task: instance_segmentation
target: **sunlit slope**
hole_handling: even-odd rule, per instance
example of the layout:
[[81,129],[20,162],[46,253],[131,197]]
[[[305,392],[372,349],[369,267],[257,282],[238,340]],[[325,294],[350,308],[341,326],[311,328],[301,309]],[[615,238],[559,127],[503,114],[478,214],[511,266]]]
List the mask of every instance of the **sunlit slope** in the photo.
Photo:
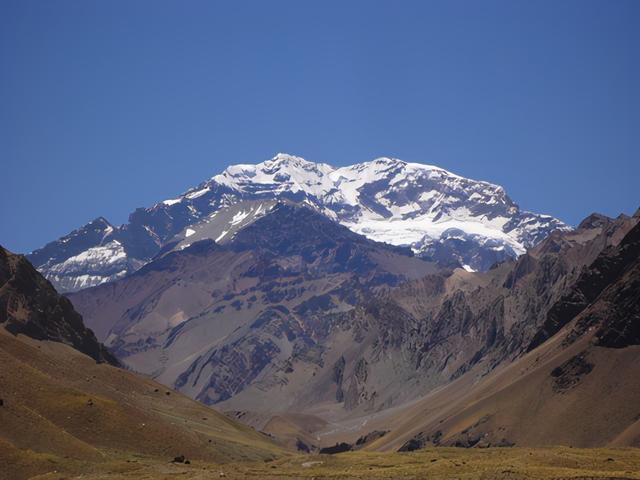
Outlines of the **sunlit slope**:
[[92,359],[63,344],[46,341],[38,341],[22,336],[15,337],[0,329],[0,396],[3,404],[0,409],[0,478],[27,478],[31,474],[50,472],[56,470],[84,471],[104,462],[136,456],[150,457],[166,463],[180,454],[188,459],[221,463],[245,460],[264,460],[281,452],[267,437],[159,384],[113,366],[98,364]]

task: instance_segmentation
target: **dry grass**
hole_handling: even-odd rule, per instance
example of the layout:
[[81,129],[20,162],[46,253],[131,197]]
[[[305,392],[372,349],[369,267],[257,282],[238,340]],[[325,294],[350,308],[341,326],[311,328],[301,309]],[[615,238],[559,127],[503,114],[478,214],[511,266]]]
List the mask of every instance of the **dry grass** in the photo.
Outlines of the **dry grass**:
[[180,478],[199,480],[217,478],[240,479],[248,478],[271,479],[474,479],[640,479],[640,450],[632,448],[616,449],[573,449],[565,447],[545,448],[498,448],[476,449],[435,448],[409,453],[379,453],[357,452],[329,456],[325,455],[287,455],[271,461],[216,464],[193,461],[190,465],[174,464],[145,457],[132,456],[126,459],[113,459],[97,464],[80,464],[73,462],[67,464],[59,459],[52,463],[52,471],[34,478],[41,480],[55,480],[78,478],[96,480],[134,479],[147,480],[166,480]]
[[[281,479],[553,479],[591,478],[640,479],[640,449],[511,448],[466,449],[435,448],[409,453],[356,452],[330,456],[292,454],[276,446],[264,436],[178,393],[127,372],[94,362],[64,345],[18,338],[0,333],[0,389],[4,403],[0,411],[0,480],[37,480],[194,479],[230,478]],[[177,454],[185,454],[191,464],[174,464],[169,461]]]

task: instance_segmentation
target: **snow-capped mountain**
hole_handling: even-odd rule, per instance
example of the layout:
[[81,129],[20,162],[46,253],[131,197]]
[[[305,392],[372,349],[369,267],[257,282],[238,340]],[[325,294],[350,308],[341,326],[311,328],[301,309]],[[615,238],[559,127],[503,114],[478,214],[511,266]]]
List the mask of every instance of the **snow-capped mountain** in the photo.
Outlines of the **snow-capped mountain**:
[[127,224],[116,228],[101,218],[29,255],[29,259],[60,289],[70,291],[102,283],[131,273],[159,253],[187,246],[194,241],[209,238],[222,243],[229,240],[239,229],[263,215],[280,199],[303,204],[371,239],[396,245],[411,246],[415,253],[433,258],[442,264],[462,266],[469,270],[486,270],[495,262],[518,256],[557,229],[570,229],[567,225],[550,216],[521,211],[500,186],[462,177],[438,167],[391,158],[384,158],[339,168],[286,154],[279,154],[271,159],[257,164],[232,165],[221,173],[178,197],[165,200],[147,209],[138,209],[131,214]]

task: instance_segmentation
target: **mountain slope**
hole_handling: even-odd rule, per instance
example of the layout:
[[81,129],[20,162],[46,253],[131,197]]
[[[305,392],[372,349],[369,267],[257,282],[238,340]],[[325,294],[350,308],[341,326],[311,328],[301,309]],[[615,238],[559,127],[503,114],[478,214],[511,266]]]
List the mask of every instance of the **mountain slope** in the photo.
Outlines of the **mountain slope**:
[[21,479],[48,472],[85,473],[102,469],[122,469],[125,464],[147,458],[166,463],[180,454],[197,461],[224,463],[238,460],[271,458],[281,453],[265,436],[159,384],[108,364],[117,362],[85,327],[79,314],[75,312],[67,299],[58,295],[53,288],[24,258],[0,249],[0,317],[4,328],[0,328],[0,471],[1,478]]
[[[367,429],[391,429],[390,433],[366,448],[385,450],[411,450],[431,445],[477,446],[516,445],[534,446],[559,444],[586,447],[609,445],[640,445],[640,385],[638,368],[640,357],[640,216],[634,219],[622,219],[624,225],[614,229],[601,216],[598,221],[603,229],[590,246],[608,236],[610,241],[591,262],[581,268],[578,278],[550,307],[545,320],[532,337],[536,339],[528,353],[489,371],[479,362],[457,379],[410,405],[399,408],[387,415],[369,419]],[[568,312],[567,301],[578,297],[586,299],[585,304],[562,317],[557,312]],[[360,431],[349,435],[353,442]],[[583,234],[592,230],[583,224]],[[622,241],[618,238],[621,232],[626,233]],[[334,432],[326,440],[335,438]],[[586,289],[596,289],[587,294]]]
[[[463,378],[472,383],[521,359],[552,318],[558,305],[579,283],[586,269],[611,248],[615,248],[637,223],[639,218],[591,216],[574,231],[554,233],[515,261],[507,261],[484,273],[438,270],[404,250],[370,241],[327,219],[316,211],[285,203],[272,206],[265,215],[236,231],[224,245],[201,241],[158,258],[130,277],[70,295],[73,302],[125,363],[204,402],[216,404],[259,429],[274,428],[276,418],[290,433],[303,417],[298,433],[288,434],[292,442],[317,437],[313,446],[367,432],[353,426],[354,422],[373,426],[375,418],[385,418],[439,388],[450,388]],[[321,429],[309,433],[309,425],[328,425],[331,435]],[[393,424],[381,424],[379,430],[393,429]]]
[[68,299],[58,294],[47,280],[42,277],[24,257],[12,254],[0,246],[0,323],[6,330],[14,335],[23,334],[36,339],[51,340],[68,344],[99,362],[107,362],[117,366],[117,361],[103,345],[99,343],[91,330],[85,328],[81,317],[74,309]]
[[[506,194],[502,187],[485,182],[466,179],[438,167],[386,158],[339,168],[318,164],[291,155],[279,154],[273,158],[255,165],[234,165],[177,198],[163,201],[149,208],[134,210],[125,226],[113,227],[102,217],[30,254],[28,259],[62,291],[73,291],[120,278],[136,270],[160,252],[207,238],[222,242],[238,228],[260,216],[277,200],[287,200],[305,205],[374,240],[410,247],[416,252],[446,265],[463,266],[475,270],[485,270],[498,261],[516,257],[557,229],[566,230],[567,226],[552,217],[522,211]],[[242,202],[245,208],[235,208]]]
[[[241,394],[251,404],[282,408],[288,403],[311,404],[313,388],[303,389],[306,378],[304,374],[325,365],[324,352],[331,343],[327,339],[337,327],[343,313],[365,303],[377,291],[438,271],[435,265],[413,256],[409,249],[378,243],[356,234],[313,210],[286,202],[276,204],[263,216],[238,231],[228,243],[220,245],[210,240],[203,240],[158,258],[127,278],[72,294],[71,299],[97,333],[128,366],[150,375],[206,403],[219,403]],[[318,383],[318,392],[324,388]]]

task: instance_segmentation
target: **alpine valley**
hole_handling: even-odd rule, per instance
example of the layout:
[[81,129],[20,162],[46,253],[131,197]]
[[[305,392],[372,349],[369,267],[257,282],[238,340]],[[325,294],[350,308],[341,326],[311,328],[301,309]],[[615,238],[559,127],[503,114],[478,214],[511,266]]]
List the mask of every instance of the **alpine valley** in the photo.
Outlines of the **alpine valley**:
[[235,165],[180,196],[132,213],[126,225],[115,227],[102,217],[23,257],[0,248],[0,326],[0,473],[13,478],[56,478],[57,470],[71,474],[92,472],[92,478],[210,478],[217,475],[235,478],[412,478],[418,466],[436,478],[639,478],[640,458],[632,447],[640,447],[640,212],[611,218],[594,212],[573,228],[550,216],[522,211],[499,186],[458,176],[441,168],[387,158],[340,168],[283,154],[256,165]]

